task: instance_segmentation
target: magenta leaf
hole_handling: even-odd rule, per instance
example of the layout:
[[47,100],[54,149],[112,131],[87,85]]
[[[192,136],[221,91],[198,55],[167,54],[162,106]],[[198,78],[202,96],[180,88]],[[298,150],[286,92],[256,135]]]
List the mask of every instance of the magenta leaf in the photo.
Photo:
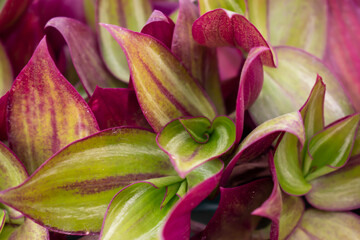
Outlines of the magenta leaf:
[[154,37],[163,43],[169,48],[171,48],[172,38],[173,40],[173,34],[175,26],[174,22],[168,17],[161,12],[157,10],[154,10],[144,27],[142,28],[141,33],[148,34]]
[[125,86],[121,82],[116,79],[107,71],[97,50],[96,38],[90,28],[77,20],[64,17],[58,17],[52,19],[47,23],[46,28],[55,28],[63,36],[69,47],[73,63],[83,85],[89,96],[94,92],[96,86],[103,87],[108,87]]
[[135,93],[133,89],[117,88],[105,88],[97,87],[94,92],[88,103],[96,118],[98,123],[99,123],[100,129],[105,129],[118,126],[134,126],[147,128],[151,129],[144,116],[138,103]]
[[0,31],[2,32],[10,27],[16,22],[23,12],[27,9],[28,5],[33,1],[31,0],[3,0],[0,6]]
[[266,47],[270,49],[262,53],[260,57],[263,64],[269,66],[274,67],[277,65],[275,56],[270,46],[255,26],[248,21],[244,16],[222,9],[216,9],[205,14],[195,21],[192,31],[195,40],[201,44],[210,47],[231,46],[235,46],[248,53],[252,48],[262,46]]
[[9,93],[7,92],[5,95],[0,98],[0,140],[7,140],[6,120],[6,114],[7,102]]

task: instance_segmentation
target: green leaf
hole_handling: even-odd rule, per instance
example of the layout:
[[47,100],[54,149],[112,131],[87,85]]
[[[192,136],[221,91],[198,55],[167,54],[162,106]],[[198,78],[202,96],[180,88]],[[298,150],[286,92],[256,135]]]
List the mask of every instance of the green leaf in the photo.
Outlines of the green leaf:
[[214,160],[207,162],[196,168],[189,173],[186,178],[187,182],[187,185],[188,189],[192,189],[206,180],[214,176],[219,173],[222,169],[224,164],[218,159],[214,159]]
[[188,73],[184,67],[167,48],[155,39],[147,35],[130,31],[126,29],[111,25],[102,25],[109,30],[125,51],[130,65],[132,79],[139,103],[147,120],[156,132],[159,132],[166,124],[172,120],[182,116],[204,116],[212,120],[216,115],[213,105],[204,91]]
[[13,75],[11,65],[7,55],[4,47],[0,41],[0,97],[4,95],[11,87],[13,80]]
[[348,212],[326,212],[313,209],[308,209],[304,214],[299,225],[292,235],[287,239],[292,240],[321,239],[332,240],[352,240],[359,239],[360,233],[360,218],[356,214]]
[[308,181],[336,170],[336,168],[342,167],[350,157],[353,144],[360,119],[359,113],[345,118],[335,123],[328,127],[323,131],[317,134],[310,140],[308,148],[309,155],[307,155],[304,161],[304,173]]
[[309,139],[316,133],[324,129],[324,102],[326,87],[322,80],[320,76],[318,76],[315,84],[311,92],[309,97],[305,103],[300,110],[304,123],[306,140],[304,146],[306,146],[302,149],[301,160],[302,161],[304,160],[307,153],[307,148]]
[[[0,171],[0,191],[2,191],[18,185],[22,183],[27,179],[28,175],[24,167],[20,161],[1,141],[0,144],[0,169],[3,171]],[[19,219],[23,215],[15,210],[5,205],[4,207],[8,212],[9,216],[11,220]]]
[[303,195],[310,191],[311,186],[305,179],[302,172],[299,159],[299,155],[298,140],[297,136],[293,135],[289,133],[285,133],[278,146],[275,153],[274,157],[274,161],[276,169],[277,176],[281,187],[286,193],[299,196]]
[[339,170],[332,173],[313,180],[310,182],[312,186],[312,190],[307,194],[306,198],[311,205],[319,209],[331,211],[340,211],[351,210],[359,208],[360,204],[360,158],[348,160],[350,161],[345,166]]
[[172,209],[173,205],[177,202],[178,198],[177,196],[173,197],[164,207],[160,207],[166,193],[165,187],[160,188],[158,189],[148,183],[136,183],[121,190],[114,198],[111,202],[107,213],[105,217],[104,225],[101,232],[100,239],[103,240],[120,239],[126,236],[126,239],[157,239],[168,212]]
[[327,67],[318,59],[301,50],[289,47],[275,47],[274,49],[278,58],[278,65],[277,69],[264,66],[264,79],[262,91],[257,99],[250,109],[250,112],[255,122],[260,124],[268,120],[287,113],[299,110],[308,97],[317,75],[322,76],[327,89],[324,105],[325,119],[325,124],[328,124],[338,119],[353,113],[353,108],[343,89],[335,77]]
[[167,203],[178,193],[179,189],[181,194],[183,190],[181,189],[180,191],[180,187],[181,187],[185,181],[186,184],[186,180],[185,180],[181,182],[180,182],[167,186],[166,189],[165,195],[162,203],[161,204],[161,208],[167,204]]
[[[130,1],[126,0],[99,0],[97,3],[97,23],[104,23],[116,25],[126,28],[133,31],[139,32],[144,25],[151,14],[152,8],[149,0],[134,0]],[[99,28],[100,42],[100,47],[102,55],[107,66],[116,77],[125,82],[129,82],[129,67],[124,53],[121,48],[106,29],[102,28]]]
[[246,12],[246,2],[243,0],[220,0],[216,1],[210,0],[200,0],[199,3],[200,11],[201,15],[209,11],[221,8],[235,12],[244,15]]
[[26,182],[19,186],[0,193],[0,201],[19,210],[42,225],[54,230],[70,233],[80,233],[99,232],[106,209],[113,196],[122,188],[134,182],[146,180],[155,178],[153,184],[157,186],[164,184],[169,185],[180,181],[167,156],[157,145],[155,139],[155,134],[144,130],[132,128],[119,128],[104,131],[73,143],[65,148],[43,164]]
[[285,45],[300,48],[322,59],[325,50],[327,38],[328,14],[327,4],[326,1],[312,0],[302,1],[304,0],[294,0],[290,1],[284,0],[270,0],[268,3],[268,17],[267,22],[269,30],[270,42],[274,45]]
[[157,139],[158,144],[169,156],[175,168],[181,177],[185,177],[191,170],[199,166],[205,162],[220,156],[231,148],[235,140],[235,126],[231,119],[224,116],[221,116],[214,119],[212,123],[206,118],[192,118],[175,120],[171,122],[158,134]]
[[254,1],[245,1],[247,2],[248,14],[248,18],[251,23],[255,26],[264,37],[267,40],[269,40],[268,25],[268,21],[267,17],[268,13],[268,1],[266,0],[258,0]]
[[[6,211],[2,209],[0,209],[0,235],[1,233],[1,232],[5,224],[6,216]],[[1,238],[1,234],[0,236]]]
[[279,239],[281,240],[286,239],[287,236],[291,233],[298,223],[302,216],[305,210],[305,206],[304,202],[301,198],[293,196],[290,196],[286,194],[282,194],[282,208],[281,215],[279,221]]

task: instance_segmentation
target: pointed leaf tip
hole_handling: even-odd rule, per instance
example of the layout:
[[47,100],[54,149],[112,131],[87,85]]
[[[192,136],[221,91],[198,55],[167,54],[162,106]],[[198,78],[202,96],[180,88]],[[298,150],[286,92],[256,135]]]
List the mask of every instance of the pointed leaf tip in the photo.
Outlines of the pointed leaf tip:
[[29,173],[33,172],[47,159],[56,152],[66,145],[76,140],[89,135],[98,131],[99,127],[88,105],[65,78],[61,74],[57,68],[50,55],[47,47],[46,38],[44,37],[38,46],[29,62],[17,77],[9,93],[8,108],[7,114],[9,142],[11,147],[16,154],[24,163]]
[[132,79],[139,103],[147,120],[156,132],[159,132],[167,123],[176,118],[183,116],[203,116],[213,120],[216,114],[213,104],[204,91],[198,84],[189,74],[184,67],[164,45],[149,35],[138,33],[119,27],[112,25],[102,25],[109,31],[122,47],[128,60]]

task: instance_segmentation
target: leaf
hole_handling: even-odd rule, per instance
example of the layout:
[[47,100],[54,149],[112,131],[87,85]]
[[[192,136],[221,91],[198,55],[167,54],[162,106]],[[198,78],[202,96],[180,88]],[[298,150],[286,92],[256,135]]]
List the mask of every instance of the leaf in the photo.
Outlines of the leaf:
[[9,229],[11,233],[9,233],[9,238],[4,238],[6,239],[23,240],[21,239],[32,240],[48,240],[50,239],[48,230],[45,228],[37,224],[29,219],[26,219],[24,223],[12,231],[13,230]]
[[297,136],[289,133],[285,133],[279,143],[276,149],[274,157],[274,162],[276,169],[277,176],[279,183],[281,187],[286,193],[291,195],[300,196],[304,195],[310,191],[311,185],[305,180],[300,163],[299,159],[300,153],[298,145],[299,140]]
[[106,69],[97,51],[97,46],[96,39],[92,31],[84,24],[74,19],[63,17],[57,17],[52,19],[46,24],[45,28],[54,28],[63,36],[69,48],[73,64],[85,89],[89,96],[91,96],[97,86],[102,87],[122,87],[126,86],[113,77]]
[[105,129],[114,127],[119,126],[133,126],[142,127],[146,128],[151,129],[144,116],[138,103],[135,93],[133,89],[121,88],[103,88],[97,87],[94,92],[88,103],[97,120],[101,129]]
[[206,118],[192,118],[175,120],[166,125],[162,131],[157,135],[157,142],[159,146],[164,152],[168,154],[173,165],[176,170],[181,177],[185,177],[191,170],[206,162],[216,158],[227,152],[232,146],[235,140],[235,126],[231,119],[224,116],[221,116],[214,119],[212,123]]
[[172,38],[173,40],[173,34],[175,26],[174,22],[167,16],[165,15],[161,12],[157,10],[154,10],[144,27],[142,28],[141,33],[148,34],[154,37],[164,44],[166,46],[171,49]]
[[269,66],[274,67],[277,65],[275,57],[270,46],[253,24],[248,21],[244,16],[228,11],[221,9],[216,9],[203,15],[197,20],[194,22],[192,31],[194,39],[199,43],[208,47],[234,46],[248,53],[253,48],[263,46],[268,48],[269,50],[261,54],[260,58],[263,64]]
[[[29,217],[47,228],[60,232],[81,234],[99,232],[107,206],[113,196],[122,188],[134,182],[155,178],[160,178],[159,182],[163,183],[165,180],[168,185],[181,180],[173,169],[167,156],[157,147],[154,134],[145,130],[130,128],[119,128],[104,131],[70,144],[47,161],[22,185],[0,193],[0,201],[19,210]],[[152,182],[157,185],[157,181]]]
[[360,109],[360,97],[359,93],[360,89],[360,73],[359,69],[360,59],[358,53],[360,49],[359,43],[360,39],[358,33],[360,30],[360,22],[359,3],[351,0],[342,1],[338,0],[327,0],[327,6],[329,15],[328,18],[328,23],[326,51],[324,59],[325,63],[336,73],[345,89],[352,101],[357,113]]
[[245,61],[241,74],[240,78],[240,82],[237,95],[236,106],[236,144],[240,142],[242,136],[244,124],[244,114],[245,110],[251,106],[256,99],[260,93],[262,87],[263,79],[263,68],[260,59],[260,55],[268,49],[263,47],[261,47],[251,49],[248,56]]
[[[360,218],[356,214],[348,212],[326,212],[313,209],[308,209],[304,214],[298,227],[295,232],[295,234],[291,235],[288,239],[294,240],[301,239],[319,239],[336,240],[340,239],[349,240],[358,239],[360,232]],[[301,231],[301,235],[297,235],[297,230]]]
[[24,163],[27,170],[31,173],[35,171],[43,162],[56,152],[66,145],[76,140],[89,135],[98,131],[98,126],[94,117],[86,103],[71,85],[60,73],[56,67],[48,51],[45,38],[43,38],[30,61],[18,76],[15,81],[9,93],[8,108],[8,135],[10,146],[15,153]]
[[159,132],[167,123],[176,118],[183,116],[204,116],[210,119],[214,118],[216,114],[212,104],[209,100],[204,92],[191,77],[179,61],[161,44],[156,40],[150,36],[133,32],[116,26],[103,24],[103,26],[111,32],[114,37],[122,47],[126,53],[131,69],[131,75],[139,103],[147,120],[156,132]]
[[172,208],[179,198],[175,196],[164,207],[160,207],[166,192],[165,187],[159,188],[158,189],[148,183],[136,183],[121,190],[113,199],[110,204],[106,214],[100,237],[101,240],[110,239],[120,239],[124,236],[129,239],[138,239],[142,238],[151,239],[157,239],[160,229],[166,218],[167,214]]
[[[269,40],[268,23],[268,17],[269,5],[267,0],[258,0],[256,1],[246,1],[246,3],[248,11],[248,15],[247,17],[250,22],[255,26],[264,37],[267,40]],[[272,42],[270,41],[273,45],[277,45]]]
[[356,158],[351,160],[344,167],[332,173],[313,180],[310,182],[312,186],[312,190],[307,194],[306,198],[311,205],[319,209],[330,211],[344,211],[356,209],[360,208],[360,193],[358,190],[360,186],[360,158]]
[[274,45],[287,46],[291,46],[302,49],[317,57],[322,58],[324,54],[327,40],[327,30],[328,22],[328,4],[326,0],[316,0],[304,1],[298,0],[294,1],[278,0],[270,0],[268,3],[268,17],[267,22],[269,30],[270,42]]
[[313,88],[310,93],[309,97],[304,105],[301,107],[300,112],[304,123],[306,140],[304,146],[305,146],[302,151],[301,157],[302,161],[307,153],[307,148],[309,139],[316,133],[324,129],[324,102],[326,87],[322,80],[321,76],[317,76],[316,82]]
[[[7,92],[11,87],[13,79],[13,75],[11,66],[10,61],[7,55],[4,47],[0,41],[0,97],[1,97],[7,93]],[[1,18],[1,12],[0,14],[0,20]]]
[[5,0],[0,3],[0,31],[3,32],[13,25],[27,8],[32,1],[30,0]]
[[[133,31],[139,32],[144,25],[151,14],[151,6],[149,0],[136,0],[132,1],[122,0],[99,0],[97,3],[97,23],[106,23],[120,26]],[[122,50],[106,29],[100,27],[98,30],[100,43],[100,47],[103,58],[107,66],[114,75],[119,79],[125,82],[129,82],[129,69],[124,52]]]
[[237,162],[240,161],[248,161],[255,158],[265,151],[282,132],[288,132],[296,136],[300,139],[300,143],[303,144],[305,140],[305,135],[301,116],[299,112],[293,112],[270,120],[260,125],[251,132],[241,143],[233,154],[233,156],[225,170],[221,181],[221,185],[224,186]]
[[326,125],[340,118],[353,113],[354,111],[350,102],[334,75],[330,71],[320,60],[299,49],[287,47],[276,47],[275,51],[277,55],[279,64],[277,68],[272,68],[264,67],[264,79],[262,91],[257,99],[250,109],[251,114],[255,122],[258,124],[275,117],[300,109],[308,97],[317,75],[321,75],[326,85],[327,91],[324,104],[325,120]]
[[0,235],[1,233],[1,232],[5,224],[6,215],[6,211],[2,209],[1,211],[0,209]]
[[353,144],[360,119],[360,115],[354,114],[355,115],[348,116],[329,126],[317,134],[309,141],[308,150],[309,155],[307,155],[304,161],[304,174],[306,174],[305,178],[309,181],[315,178],[336,170],[344,165],[350,157]]
[[219,205],[214,215],[203,232],[199,234],[198,239],[238,239],[240,235],[242,239],[250,239],[252,231],[254,231],[261,218],[258,216],[251,215],[252,211],[259,207],[270,194],[272,189],[272,181],[267,178],[254,181],[244,185],[232,188],[220,188],[220,193],[221,195]]
[[[0,170],[1,168],[0,175],[0,191],[2,191],[21,184],[27,179],[28,175],[24,167],[20,161],[11,151],[11,150],[6,147],[7,146],[0,141]],[[4,207],[8,212],[11,221],[22,218],[23,216],[22,214],[9,207],[5,205]]]
[[7,126],[6,119],[6,113],[8,98],[9,93],[7,92],[4,96],[0,97],[0,140],[7,140],[8,136],[7,137],[7,133],[6,124]]
[[246,1],[242,0],[222,0],[218,1],[206,0],[199,0],[199,4],[201,15],[205,14],[205,13],[215,9],[221,8],[238,13],[243,15],[247,12],[246,5]]
[[224,164],[219,160],[213,160],[206,163],[195,169],[188,175],[187,179],[189,187],[188,191],[176,204],[172,210],[168,215],[166,222],[162,228],[161,237],[165,239],[177,240],[186,239],[190,239],[190,229],[191,211],[201,202],[218,186],[221,175],[223,170]]

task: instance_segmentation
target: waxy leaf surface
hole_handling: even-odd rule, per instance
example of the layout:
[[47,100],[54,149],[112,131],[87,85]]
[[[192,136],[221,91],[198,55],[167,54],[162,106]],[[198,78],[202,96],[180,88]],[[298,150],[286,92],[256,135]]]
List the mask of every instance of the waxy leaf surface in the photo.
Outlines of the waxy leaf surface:
[[5,50],[4,46],[3,46],[0,41],[0,97],[1,97],[6,94],[6,93],[11,87],[13,79],[13,75],[11,65],[8,57]]
[[204,116],[212,120],[216,114],[212,104],[207,97],[206,94],[187,72],[181,63],[170,53],[168,49],[155,39],[147,35],[133,32],[120,27],[104,24],[103,26],[108,29],[121,46],[125,52],[129,62],[131,71],[131,75],[139,103],[147,120],[156,132],[159,132],[167,123],[176,118],[183,116]]
[[98,128],[96,121],[87,104],[71,85],[60,73],[56,67],[48,51],[45,37],[39,44],[32,58],[16,79],[9,93],[8,108],[12,110],[8,112],[7,116],[8,122],[8,135],[10,146],[17,156],[24,162],[25,166],[29,173],[33,172],[48,158],[67,144],[96,132]]
[[313,86],[317,75],[320,75],[324,80],[327,90],[325,98],[325,124],[328,124],[340,118],[353,113],[354,111],[348,99],[337,80],[327,67],[318,59],[301,50],[289,47],[278,47],[274,48],[278,58],[278,68],[272,68],[264,67],[264,79],[262,91],[250,110],[252,116],[258,124],[270,119],[289,112],[297,111],[304,103],[308,97]]
[[176,196],[169,201],[165,206],[161,208],[162,202],[166,193],[165,187],[157,188],[148,183],[136,183],[121,190],[113,199],[110,204],[106,214],[100,238],[102,240],[120,239],[125,236],[129,239],[158,239],[161,227],[165,220],[168,213],[179,198]]
[[161,12],[157,10],[154,10],[150,17],[143,28],[142,27],[141,33],[148,34],[154,37],[160,41],[164,44],[169,48],[171,48],[171,47],[175,25],[173,21],[167,16],[165,15]]
[[135,93],[133,89],[121,88],[103,88],[97,87],[95,90],[88,103],[97,120],[101,129],[105,129],[120,126],[135,126],[147,128],[151,129],[144,116],[141,110],[136,97]]
[[303,195],[310,191],[311,186],[304,178],[302,170],[299,159],[300,154],[298,144],[298,137],[289,133],[285,133],[277,146],[276,151],[274,157],[274,161],[276,169],[277,178],[281,187],[285,192],[289,194],[298,196]]
[[350,157],[353,144],[360,119],[360,115],[356,114],[345,118],[333,124],[317,134],[309,141],[308,150],[309,155],[307,155],[304,161],[304,174],[306,174],[306,179],[310,180],[336,170],[336,168],[342,167]]
[[253,24],[248,21],[244,16],[228,11],[221,9],[216,9],[203,15],[193,24],[193,28],[192,30],[194,39],[199,43],[206,46],[211,47],[231,46],[235,46],[248,53],[253,48],[263,46],[268,48],[267,52],[262,53],[260,57],[263,64],[273,67],[277,65],[275,57],[270,46]]
[[[130,1],[126,0],[99,0],[97,3],[97,23],[104,23],[116,25],[129,29],[133,31],[139,32],[146,22],[151,14],[151,6],[149,0],[134,0]],[[129,82],[129,66],[124,53],[121,48],[106,29],[100,27],[98,30],[99,33],[100,47],[103,58],[107,66],[116,77],[125,82]]]
[[251,215],[252,211],[261,205],[270,194],[272,189],[272,181],[267,178],[265,179],[260,179],[238,187],[232,188],[220,188],[221,197],[220,199],[219,206],[214,215],[203,232],[198,235],[195,239],[238,239],[240,235],[242,239],[251,239],[251,234],[255,229],[261,218],[258,216]]
[[246,1],[242,0],[221,0],[217,1],[209,0],[200,0],[199,2],[200,14],[202,15],[209,11],[221,8],[238,13],[244,15],[246,12]]
[[322,239],[332,240],[336,240],[340,239],[349,240],[359,239],[360,233],[360,218],[353,213],[345,212],[326,212],[313,209],[308,209],[310,210],[305,211],[300,223],[291,236],[287,239],[291,240]]
[[[298,0],[289,1],[283,0],[270,0],[268,3],[268,17],[267,22],[269,30],[270,40],[271,44],[276,45],[284,45],[296,47],[304,50],[320,58],[322,58],[324,54],[326,45],[327,37],[328,16],[327,1],[325,0],[310,0],[306,1]],[[340,44],[336,47],[339,48]]]
[[227,180],[236,164],[239,161],[248,161],[258,156],[268,148],[272,145],[273,141],[278,137],[280,133],[284,132],[288,132],[296,136],[300,139],[300,143],[304,144],[305,139],[305,135],[301,115],[297,112],[289,113],[267,121],[260,125],[251,132],[241,143],[236,150],[224,173],[222,178],[221,185],[225,185]]
[[73,63],[76,70],[83,85],[89,96],[94,92],[96,86],[103,87],[115,87],[124,86],[107,71],[97,50],[96,38],[91,29],[84,24],[74,19],[63,17],[52,18],[47,24],[45,28],[55,28],[62,35],[69,47]]
[[189,189],[187,193],[179,200],[170,213],[162,230],[161,237],[167,240],[175,240],[190,239],[190,231],[191,211],[202,201],[218,186],[221,175],[223,170],[224,164],[219,160],[213,160],[206,163],[195,169],[189,173],[186,179],[187,180]]
[[330,174],[321,177],[314,180],[310,182],[312,186],[312,190],[307,194],[306,198],[310,204],[319,209],[331,211],[343,211],[356,209],[360,207],[360,158],[356,158],[349,161],[346,166]]
[[118,128],[101,132],[73,143],[59,152],[46,162],[23,184],[15,188],[0,193],[0,201],[15,208],[45,226],[57,231],[83,234],[91,232],[99,232],[106,209],[113,196],[122,188],[134,182],[154,178],[167,177],[169,184],[181,180],[172,167],[167,155],[156,145],[155,134],[144,130],[129,128]]
[[235,141],[235,126],[231,119],[224,116],[221,116],[214,119],[212,123],[206,118],[181,119],[175,120],[166,125],[162,131],[157,135],[157,142],[160,148],[169,155],[174,167],[178,172],[181,177],[185,177],[187,173],[205,162],[218,157],[230,149]]

